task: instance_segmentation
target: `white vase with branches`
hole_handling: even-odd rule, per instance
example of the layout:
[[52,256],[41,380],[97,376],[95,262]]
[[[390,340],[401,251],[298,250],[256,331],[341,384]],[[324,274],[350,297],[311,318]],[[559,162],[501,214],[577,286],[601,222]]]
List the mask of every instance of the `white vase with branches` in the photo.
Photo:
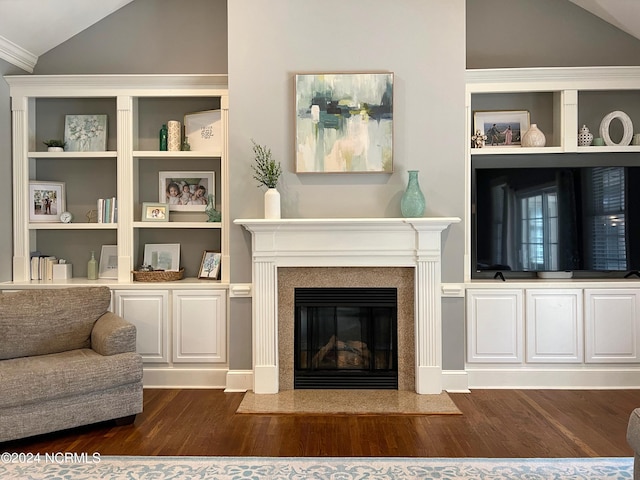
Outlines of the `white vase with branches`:
[[268,187],[264,197],[264,219],[281,219],[281,209],[280,194],[277,189],[277,183],[282,171],[280,163],[275,161],[272,157],[271,150],[265,146],[258,144],[252,140],[255,158],[255,162],[252,166],[254,173],[253,178],[258,181],[258,187],[264,186]]

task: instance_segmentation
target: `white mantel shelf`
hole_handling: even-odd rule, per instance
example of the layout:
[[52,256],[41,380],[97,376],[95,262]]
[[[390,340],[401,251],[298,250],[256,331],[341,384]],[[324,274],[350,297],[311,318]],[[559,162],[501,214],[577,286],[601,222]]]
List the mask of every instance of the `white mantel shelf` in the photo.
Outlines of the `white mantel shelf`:
[[277,303],[277,267],[348,267],[352,266],[393,267],[406,266],[415,268],[415,282],[416,392],[422,394],[436,394],[442,392],[442,363],[441,278],[441,234],[450,225],[461,221],[456,217],[426,217],[422,218],[363,218],[237,219],[233,221],[252,233],[253,294],[253,352],[254,392],[258,394],[273,394],[279,391]]

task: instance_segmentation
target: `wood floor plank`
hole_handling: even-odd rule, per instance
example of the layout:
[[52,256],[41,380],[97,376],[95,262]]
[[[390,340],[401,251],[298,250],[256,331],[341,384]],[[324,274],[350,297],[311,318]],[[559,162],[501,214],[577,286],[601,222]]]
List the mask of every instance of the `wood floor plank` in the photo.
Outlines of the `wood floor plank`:
[[640,390],[579,391],[571,390],[476,390],[469,394],[449,394],[463,415],[243,415],[235,413],[243,397],[243,393],[225,393],[219,390],[145,389],[144,394],[144,412],[137,417],[134,425],[118,426],[108,422],[1,444],[3,452],[97,452],[104,455],[303,456],[365,456],[476,457],[496,458],[523,457],[547,457],[632,456],[632,451],[626,442],[627,421],[632,410],[640,405]]

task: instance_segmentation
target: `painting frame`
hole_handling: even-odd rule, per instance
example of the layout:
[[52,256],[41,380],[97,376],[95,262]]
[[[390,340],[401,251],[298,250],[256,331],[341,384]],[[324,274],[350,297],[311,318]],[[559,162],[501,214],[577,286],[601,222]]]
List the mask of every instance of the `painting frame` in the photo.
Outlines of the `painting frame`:
[[[215,171],[159,171],[158,176],[159,186],[158,203],[164,203],[168,204],[169,211],[179,211],[204,212],[206,208],[208,195],[212,193],[215,197]],[[185,192],[183,190],[185,185],[189,187],[190,196],[197,195],[201,187],[205,189],[205,193],[195,199],[183,200],[188,203],[182,203]],[[173,188],[173,183],[179,190],[178,197],[170,196],[169,191]],[[198,203],[190,203],[191,202],[200,202]]]
[[212,250],[204,250],[198,275],[198,279],[204,279],[215,280],[219,279],[220,270],[221,266],[221,260],[222,256],[221,252],[216,251]]
[[[522,135],[530,128],[530,112],[526,110],[480,110],[474,112],[474,132],[480,131],[487,136],[484,146],[489,148],[504,147],[520,147]],[[509,128],[511,130],[510,137],[506,133]],[[495,126],[495,136],[492,131]]]
[[[65,183],[66,182],[29,180],[29,222],[61,222],[59,214],[66,210]],[[46,199],[50,200],[47,205]]]
[[106,114],[95,114],[91,115],[65,115],[64,139],[66,144],[65,151],[72,152],[106,151],[107,143],[108,118]]
[[98,278],[111,279],[118,279],[118,245],[102,245],[99,264],[99,271]]
[[150,202],[143,202],[142,206],[141,215],[141,220],[149,222],[169,222],[169,211],[168,204],[164,203]]
[[179,271],[180,267],[180,244],[144,244],[143,264],[151,266],[154,270],[175,271]]
[[386,71],[351,73],[299,73],[294,76],[295,103],[295,173],[393,173],[394,120],[393,115],[394,93],[394,73]]

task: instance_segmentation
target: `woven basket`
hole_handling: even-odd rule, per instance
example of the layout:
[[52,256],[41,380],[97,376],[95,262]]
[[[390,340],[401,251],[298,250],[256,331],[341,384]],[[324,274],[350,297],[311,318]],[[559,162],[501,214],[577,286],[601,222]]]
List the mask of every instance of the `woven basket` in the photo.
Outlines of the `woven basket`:
[[134,281],[145,282],[161,282],[174,281],[182,279],[184,272],[184,268],[182,268],[178,271],[132,271],[133,275]]

